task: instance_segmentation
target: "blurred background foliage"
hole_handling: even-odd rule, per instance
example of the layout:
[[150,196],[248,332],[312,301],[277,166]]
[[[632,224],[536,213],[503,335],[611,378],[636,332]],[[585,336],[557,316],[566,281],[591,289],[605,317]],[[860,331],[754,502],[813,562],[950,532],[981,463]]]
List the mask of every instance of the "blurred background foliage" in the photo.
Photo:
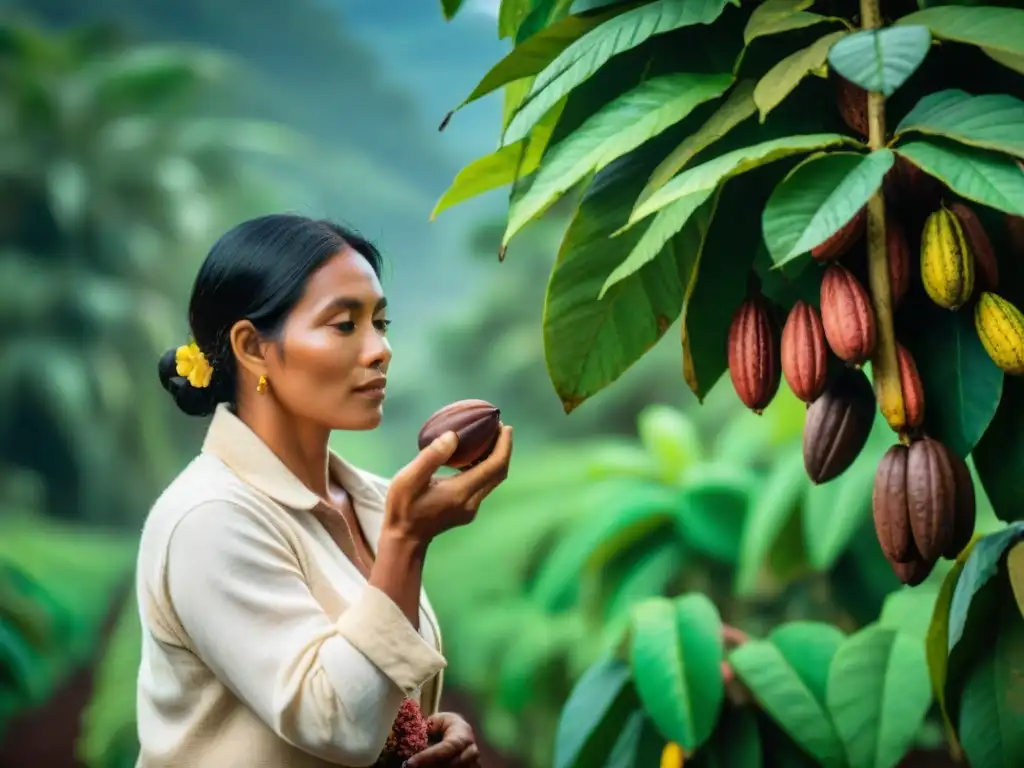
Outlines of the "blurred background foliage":
[[569,213],[558,205],[514,242],[504,264],[496,261],[508,192],[494,192],[429,222],[430,210],[459,168],[490,150],[500,102],[475,103],[441,138],[436,126],[507,46],[495,37],[492,8],[483,2],[446,24],[434,5],[295,0],[286,5],[225,0],[0,0],[0,469],[0,765],[107,768],[135,765],[134,689],[140,630],[131,586],[138,529],[153,498],[198,449],[206,424],[173,411],[154,375],[159,353],[186,338],[186,299],[195,270],[215,236],[241,218],[280,209],[329,216],[353,225],[383,246],[388,261],[385,284],[395,310],[393,383],[384,426],[372,434],[336,435],[335,448],[370,470],[390,475],[414,454],[414,433],[433,410],[458,397],[483,397],[497,403],[517,430],[515,472],[473,525],[447,535],[432,550],[427,581],[445,629],[450,664],[448,705],[466,710],[486,741],[490,767],[549,764],[552,730],[575,676],[616,638],[628,605],[648,595],[703,590],[716,600],[726,621],[753,632],[796,617],[820,617],[853,627],[874,619],[898,584],[870,539],[867,471],[886,443],[878,439],[843,483],[812,490],[798,460],[802,404],[783,394],[760,419],[744,411],[724,380],[700,406],[682,382],[678,335],[672,334],[615,385],[566,418],[545,371],[540,319],[546,280]]

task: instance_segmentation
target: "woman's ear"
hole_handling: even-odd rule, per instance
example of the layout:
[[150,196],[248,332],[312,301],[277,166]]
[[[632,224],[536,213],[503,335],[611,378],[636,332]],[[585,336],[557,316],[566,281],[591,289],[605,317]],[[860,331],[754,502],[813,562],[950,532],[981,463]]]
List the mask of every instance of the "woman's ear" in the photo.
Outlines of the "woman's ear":
[[240,367],[256,378],[267,374],[267,367],[265,354],[268,346],[262,339],[250,320],[240,320],[231,327],[229,339],[231,347]]

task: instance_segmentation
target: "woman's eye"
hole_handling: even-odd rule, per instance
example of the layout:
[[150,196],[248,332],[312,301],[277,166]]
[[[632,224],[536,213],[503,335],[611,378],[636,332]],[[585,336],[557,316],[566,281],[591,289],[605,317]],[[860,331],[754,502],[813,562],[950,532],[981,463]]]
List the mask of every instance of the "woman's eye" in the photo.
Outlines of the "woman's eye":
[[343,322],[336,323],[335,326],[339,330],[345,333],[350,333],[355,331],[356,325],[354,321],[341,321]]
[[379,319],[374,322],[375,327],[382,332],[386,332],[388,329],[392,321],[389,319]]

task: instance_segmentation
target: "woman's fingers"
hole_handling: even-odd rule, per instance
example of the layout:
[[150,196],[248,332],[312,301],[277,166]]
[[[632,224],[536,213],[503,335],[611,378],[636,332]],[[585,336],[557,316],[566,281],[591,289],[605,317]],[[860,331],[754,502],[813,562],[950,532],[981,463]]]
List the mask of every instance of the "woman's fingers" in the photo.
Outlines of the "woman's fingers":
[[492,490],[507,477],[513,447],[512,426],[502,426],[495,446],[489,456],[475,466],[447,480],[454,492],[459,494],[467,505],[477,494],[486,489]]

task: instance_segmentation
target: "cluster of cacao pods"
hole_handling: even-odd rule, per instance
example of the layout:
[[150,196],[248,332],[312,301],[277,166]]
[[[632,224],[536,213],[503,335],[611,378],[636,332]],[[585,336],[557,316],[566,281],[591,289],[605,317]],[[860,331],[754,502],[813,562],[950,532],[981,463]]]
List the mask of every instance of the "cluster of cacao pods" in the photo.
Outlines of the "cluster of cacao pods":
[[991,241],[976,213],[966,204],[958,202],[948,205],[942,204],[926,218],[921,241],[921,276],[925,292],[936,305],[954,311],[973,304],[973,320],[980,340],[988,355],[1001,370],[1012,375],[1024,375],[1024,314],[1015,306],[996,292],[999,284],[999,269]]

